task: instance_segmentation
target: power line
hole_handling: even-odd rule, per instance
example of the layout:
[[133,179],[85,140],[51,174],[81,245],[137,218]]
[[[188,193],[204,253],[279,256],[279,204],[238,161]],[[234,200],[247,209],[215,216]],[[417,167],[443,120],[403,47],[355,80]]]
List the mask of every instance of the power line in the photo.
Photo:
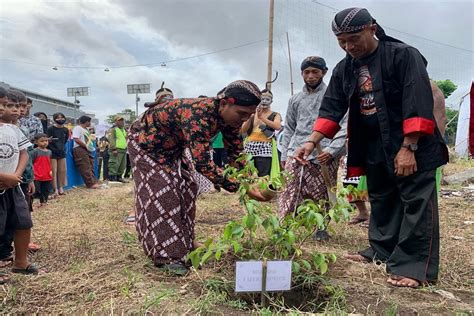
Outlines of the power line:
[[49,67],[54,67],[68,69],[119,69],[123,68],[146,67],[152,67],[160,65],[192,59],[220,53],[244,47],[253,45],[259,43],[268,41],[268,39],[261,39],[254,41],[245,43],[235,46],[213,51],[196,55],[179,58],[175,59],[156,62],[140,64],[109,66],[72,66],[68,65],[46,64],[33,62],[6,58],[0,58],[0,60],[9,62],[26,64],[31,65]]
[[[393,28],[386,26],[384,26],[384,28],[404,34],[428,41],[434,43],[449,47],[460,50],[466,51],[474,54],[474,50],[470,50],[468,49],[455,46],[441,42],[410,33]],[[334,14],[342,10],[338,9],[328,5],[322,3],[316,0],[310,0],[314,3],[319,5],[330,9],[334,11]]]

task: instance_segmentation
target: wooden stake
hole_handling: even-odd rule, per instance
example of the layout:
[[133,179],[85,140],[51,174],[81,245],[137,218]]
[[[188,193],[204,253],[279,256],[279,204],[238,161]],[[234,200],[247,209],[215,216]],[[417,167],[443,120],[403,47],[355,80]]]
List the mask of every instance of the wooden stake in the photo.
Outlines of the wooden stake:
[[293,75],[292,72],[292,65],[291,56],[290,45],[288,32],[286,32],[287,43],[288,49],[289,64],[290,72],[290,80],[291,94],[293,97],[294,91]]
[[261,301],[261,305],[264,307],[266,307],[266,286],[267,268],[267,260],[265,259],[263,259],[262,264],[262,282]]
[[[268,51],[268,55],[267,76],[267,80],[269,83],[272,79],[272,69],[273,49],[273,31],[274,11],[274,0],[270,0],[269,19],[269,32]],[[268,84],[268,89],[272,90],[271,89],[271,83]]]

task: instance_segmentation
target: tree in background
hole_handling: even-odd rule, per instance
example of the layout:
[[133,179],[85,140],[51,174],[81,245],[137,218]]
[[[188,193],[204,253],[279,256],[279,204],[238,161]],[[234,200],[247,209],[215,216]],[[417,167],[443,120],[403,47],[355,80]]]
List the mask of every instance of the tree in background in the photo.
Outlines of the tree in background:
[[136,112],[130,109],[125,109],[118,113],[107,116],[107,118],[106,120],[108,124],[114,125],[116,116],[120,116],[124,117],[125,121],[125,126],[129,126],[134,122],[136,118]]
[[[445,136],[447,140],[448,144],[454,144],[456,135],[457,127],[457,117],[460,111],[446,107],[446,115],[447,123]],[[449,97],[457,88],[457,85],[447,78],[446,80],[439,80],[435,81],[437,85],[443,93],[445,99]]]

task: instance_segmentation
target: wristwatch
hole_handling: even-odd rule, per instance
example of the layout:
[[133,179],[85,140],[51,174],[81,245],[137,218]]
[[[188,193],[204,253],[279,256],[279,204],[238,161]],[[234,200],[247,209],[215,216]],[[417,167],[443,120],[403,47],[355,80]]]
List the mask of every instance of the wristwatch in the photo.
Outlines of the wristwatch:
[[410,151],[412,152],[416,152],[418,148],[418,145],[415,143],[412,143],[408,144],[402,144],[402,148],[406,148]]

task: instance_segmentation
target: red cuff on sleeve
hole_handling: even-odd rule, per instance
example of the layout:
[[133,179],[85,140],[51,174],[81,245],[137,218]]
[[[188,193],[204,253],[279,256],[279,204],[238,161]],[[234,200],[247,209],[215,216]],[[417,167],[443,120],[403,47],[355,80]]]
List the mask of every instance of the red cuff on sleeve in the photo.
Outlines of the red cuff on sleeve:
[[362,167],[354,167],[348,166],[347,169],[347,174],[346,176],[347,178],[356,177],[362,176],[366,174],[366,169]]
[[420,132],[426,134],[430,134],[430,135],[434,133],[435,126],[435,122],[432,120],[420,117],[411,117],[413,118],[405,119],[403,122],[403,131],[404,135],[405,135],[416,132]]
[[340,128],[339,124],[334,121],[324,118],[317,118],[317,119],[313,127],[313,131],[316,131],[321,133],[328,138],[333,138],[338,131],[339,131],[341,127]]

